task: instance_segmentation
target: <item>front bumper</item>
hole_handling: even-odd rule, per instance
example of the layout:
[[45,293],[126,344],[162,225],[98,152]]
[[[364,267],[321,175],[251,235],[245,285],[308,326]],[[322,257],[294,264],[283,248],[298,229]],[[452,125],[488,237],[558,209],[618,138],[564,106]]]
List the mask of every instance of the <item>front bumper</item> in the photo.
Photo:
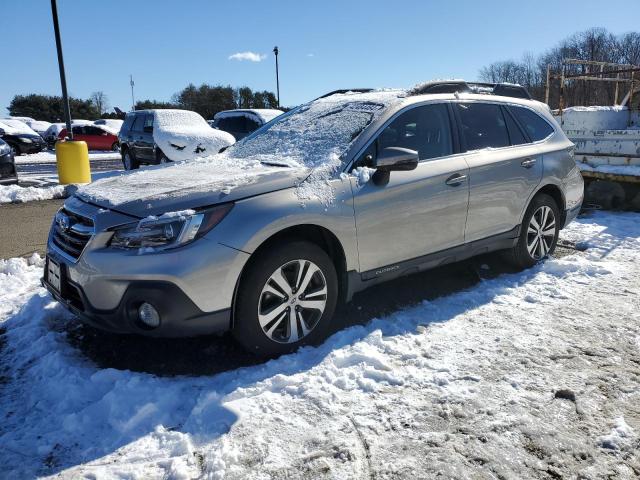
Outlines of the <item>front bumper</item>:
[[[78,257],[74,259],[54,242],[54,235],[50,233],[46,257],[59,265],[61,284],[58,292],[43,279],[43,284],[53,296],[83,321],[101,329],[124,333],[136,333],[153,336],[191,336],[220,332],[230,328],[231,309],[236,286],[242,270],[249,257],[247,253],[226,246],[205,237],[179,248],[141,255],[137,250],[119,250],[108,246],[111,235],[109,227],[131,222],[132,218],[112,211],[101,209],[72,197],[65,204],[65,211],[91,220],[95,227],[95,232]],[[151,303],[159,311],[161,319],[160,327],[150,330],[137,321],[137,308],[144,302]]]
[[[85,323],[97,328],[116,333],[132,333],[162,337],[185,337],[225,332],[230,328],[231,316],[231,308],[213,312],[202,312],[180,288],[168,282],[136,281],[130,283],[117,307],[111,310],[99,310],[92,306],[80,286],[69,281],[65,281],[61,292],[58,292],[42,278],[42,284],[54,298]],[[159,327],[151,329],[140,322],[137,315],[138,307],[144,302],[151,303],[159,313],[161,322]]]
[[22,154],[27,154],[38,153],[46,148],[46,143],[42,142],[37,142],[27,143],[19,142],[19,148]]

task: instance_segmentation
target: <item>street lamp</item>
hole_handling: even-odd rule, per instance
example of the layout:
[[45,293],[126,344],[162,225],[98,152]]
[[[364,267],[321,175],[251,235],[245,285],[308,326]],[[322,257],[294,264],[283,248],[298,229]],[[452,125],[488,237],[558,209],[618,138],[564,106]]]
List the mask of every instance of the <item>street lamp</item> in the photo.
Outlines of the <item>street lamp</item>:
[[278,58],[279,50],[277,46],[275,46],[273,50],[274,54],[275,54],[276,70],[277,93],[277,106],[280,107],[279,85],[279,77]]
[[132,76],[130,73],[130,84],[131,88],[132,104],[132,111],[135,111],[135,107],[134,90],[134,81]]

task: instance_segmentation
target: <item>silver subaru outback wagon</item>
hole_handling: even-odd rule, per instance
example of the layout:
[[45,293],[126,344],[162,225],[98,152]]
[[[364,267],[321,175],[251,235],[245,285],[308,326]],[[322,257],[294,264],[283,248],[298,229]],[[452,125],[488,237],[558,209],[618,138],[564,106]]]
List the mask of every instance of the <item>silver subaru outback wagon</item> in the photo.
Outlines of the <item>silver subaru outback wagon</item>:
[[261,355],[276,355],[322,339],[329,332],[337,302],[350,300],[353,294],[374,284],[486,252],[504,250],[517,267],[530,267],[553,252],[561,229],[577,216],[583,197],[583,181],[573,158],[573,147],[544,104],[531,100],[519,88],[501,84],[477,88],[464,82],[427,83],[410,90],[341,91],[320,98],[282,115],[225,151],[210,157],[140,171],[98,181],[79,190],[56,214],[49,237],[43,283],[54,297],[85,322],[105,330],[159,336],[190,336],[230,330],[243,347]]

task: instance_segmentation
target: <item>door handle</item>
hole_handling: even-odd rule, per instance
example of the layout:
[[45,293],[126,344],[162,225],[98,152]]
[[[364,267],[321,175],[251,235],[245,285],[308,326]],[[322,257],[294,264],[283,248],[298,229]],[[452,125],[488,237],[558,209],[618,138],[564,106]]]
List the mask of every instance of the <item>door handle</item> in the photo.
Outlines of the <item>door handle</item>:
[[525,168],[530,168],[534,166],[537,161],[537,159],[535,158],[527,158],[521,162],[521,166]]
[[463,183],[467,180],[467,175],[455,174],[451,176],[445,181],[446,185],[453,186],[458,186]]

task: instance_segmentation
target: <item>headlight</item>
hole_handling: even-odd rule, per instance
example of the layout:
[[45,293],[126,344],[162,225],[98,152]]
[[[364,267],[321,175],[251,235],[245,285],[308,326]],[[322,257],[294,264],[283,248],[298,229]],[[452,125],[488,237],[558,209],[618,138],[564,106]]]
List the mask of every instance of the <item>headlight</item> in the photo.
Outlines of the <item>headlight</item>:
[[157,217],[153,216],[142,219],[134,226],[128,226],[116,230],[109,245],[116,248],[141,249],[140,253],[150,253],[154,251],[178,247],[188,243],[204,235],[222,221],[232,208],[234,204],[227,204],[197,212],[190,210],[167,213]]
[[20,141],[27,144],[33,143],[31,142],[33,141],[29,138],[23,137],[19,137]]

